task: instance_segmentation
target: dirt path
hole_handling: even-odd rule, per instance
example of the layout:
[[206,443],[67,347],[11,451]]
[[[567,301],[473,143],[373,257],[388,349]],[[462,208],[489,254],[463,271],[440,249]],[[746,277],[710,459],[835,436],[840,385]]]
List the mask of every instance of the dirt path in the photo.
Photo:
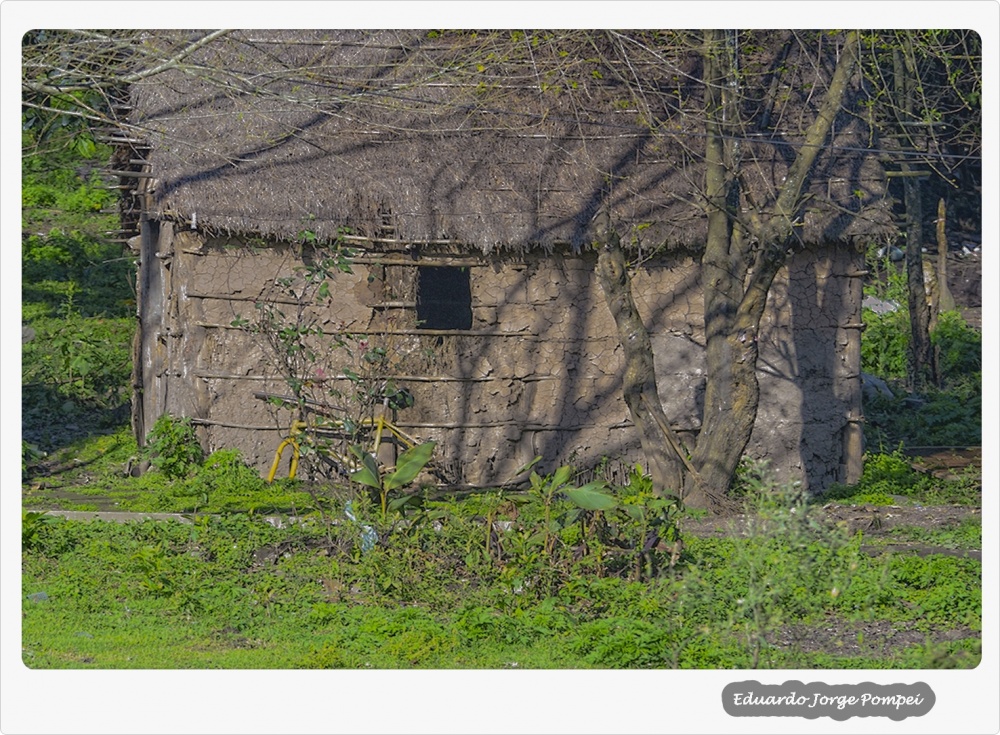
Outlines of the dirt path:
[[[954,528],[967,518],[981,519],[981,509],[977,507],[952,505],[938,506],[905,505],[895,506],[845,505],[832,503],[812,511],[820,513],[828,524],[844,528],[851,536],[861,530],[867,542],[860,549],[865,553],[875,556],[891,553],[913,554],[921,556],[940,554],[982,560],[982,549],[957,549],[901,539],[894,541],[896,529],[915,528],[930,530]],[[697,537],[710,538],[746,535],[750,520],[745,514],[727,517],[713,517],[701,519],[685,519],[681,525],[683,531]]]
[[[894,529],[902,527],[916,527],[930,530],[952,527],[969,517],[981,517],[981,509],[977,507],[952,505],[938,506],[902,505],[895,506],[851,505],[830,503],[812,511],[822,514],[826,521],[833,525],[845,524],[848,531],[853,534],[859,530],[869,537],[890,537]],[[718,537],[744,534],[749,518],[745,514],[731,516],[709,517],[698,519],[685,519],[682,524],[683,530],[699,537]]]

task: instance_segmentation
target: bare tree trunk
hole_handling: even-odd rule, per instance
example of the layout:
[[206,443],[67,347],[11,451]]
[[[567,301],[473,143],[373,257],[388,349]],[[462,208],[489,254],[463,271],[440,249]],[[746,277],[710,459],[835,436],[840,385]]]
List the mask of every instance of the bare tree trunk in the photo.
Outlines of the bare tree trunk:
[[[934,272],[934,285],[928,325],[928,337],[936,330],[938,323],[938,318],[941,313],[954,310],[956,303],[948,285],[947,258],[948,245],[946,234],[946,204],[944,198],[940,198],[938,204],[936,227],[937,251],[937,260]],[[940,387],[945,377],[941,373],[940,346],[931,344],[930,349],[931,370],[936,384]]]
[[735,119],[734,102],[729,81],[733,74],[721,31],[707,31],[705,40],[707,116],[706,127],[706,196],[709,205],[706,249],[702,261],[702,284],[704,293],[707,375],[704,415],[692,461],[701,475],[697,480],[688,476],[684,502],[694,507],[707,508],[717,504],[727,491],[736,467],[748,442],[756,418],[759,392],[756,374],[756,332],[740,335],[734,331],[744,290],[743,280],[747,267],[746,243],[734,230],[731,215],[738,200],[733,145],[726,140],[727,128]]
[[[930,313],[924,281],[922,247],[922,211],[919,179],[911,164],[905,160],[900,164],[903,176],[904,202],[907,219],[905,260],[908,290],[908,304],[910,319],[910,349],[908,355],[908,379],[909,387],[916,390],[923,388],[931,378],[931,354],[929,334]],[[908,62],[911,50],[907,47],[905,59],[903,52],[897,50],[894,54],[894,84],[897,104],[901,112],[901,122],[913,122],[914,95],[913,91],[914,75]]]
[[[840,109],[856,61],[858,34],[850,33],[819,113],[807,131],[805,142],[791,166],[773,207],[764,212],[751,212],[748,222],[735,225],[739,155],[726,140],[728,120],[736,119],[729,80],[734,74],[726,56],[717,52],[722,42],[718,31],[707,31],[705,55],[708,122],[706,126],[706,196],[708,203],[708,237],[702,263],[706,327],[707,382],[703,420],[692,459],[699,475],[694,483],[689,475],[684,502],[693,507],[718,508],[729,488],[739,462],[749,442],[757,416],[760,395],[757,375],[758,335],[772,281],[784,263],[804,183]],[[758,246],[752,251],[742,228],[747,228]]]
[[638,429],[643,452],[654,487],[658,493],[680,496],[683,485],[683,461],[664,432],[671,433],[658,396],[651,343],[632,296],[630,281],[618,236],[607,226],[605,240],[599,251],[596,273],[611,313],[614,318],[624,353],[623,393],[633,421]]
[[[706,345],[707,371],[709,378],[706,388],[704,416],[692,460],[700,475],[698,482],[689,483],[685,491],[685,503],[693,507],[714,508],[719,506],[728,489],[756,422],[759,403],[759,384],[756,370],[759,351],[757,338],[769,288],[784,259],[773,257],[761,263],[744,298],[724,331],[713,330],[708,333]],[[718,298],[706,285],[706,322],[711,325],[718,317],[708,316]],[[709,275],[713,269],[709,266],[704,272]]]
[[937,280],[937,305],[935,317],[942,312],[951,311],[956,308],[956,303],[948,285],[947,264],[947,256],[948,246],[946,234],[946,206],[944,198],[940,198],[938,205],[936,227],[936,233],[938,256],[936,272]]
[[757,377],[758,333],[773,279],[784,264],[806,180],[839,110],[856,62],[858,35],[850,33],[818,115],[810,126],[773,205],[765,211],[753,212],[738,227],[738,148],[725,130],[736,118],[735,91],[728,82],[733,72],[720,31],[705,32],[705,79],[707,92],[706,185],[708,237],[702,263],[708,377],[703,420],[696,447],[690,458],[668,425],[657,394],[652,352],[648,334],[636,310],[619,240],[607,220],[596,231],[606,233],[598,256],[597,275],[616,325],[625,354],[624,395],[640,437],[654,483],[661,492],[680,493],[686,505],[718,511],[733,507],[726,495],[738,464],[749,441],[757,416],[760,390]]
[[[924,279],[922,245],[922,213],[919,182],[915,177],[904,177],[904,198],[907,214],[907,240],[905,254],[908,290],[908,304],[910,319],[910,346],[908,371],[911,389],[920,390],[931,380],[931,354],[929,334],[930,312]],[[909,167],[904,163],[904,171]]]

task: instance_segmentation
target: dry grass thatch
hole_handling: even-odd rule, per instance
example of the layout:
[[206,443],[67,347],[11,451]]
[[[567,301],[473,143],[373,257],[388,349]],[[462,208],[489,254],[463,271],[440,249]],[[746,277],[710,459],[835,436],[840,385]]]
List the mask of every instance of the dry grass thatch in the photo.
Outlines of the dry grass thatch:
[[[704,128],[698,35],[679,33],[582,31],[536,32],[310,31],[234,31],[182,60],[175,68],[134,85],[131,123],[140,127],[151,146],[154,216],[190,220],[217,232],[292,238],[307,229],[326,239],[344,228],[364,237],[390,236],[413,242],[452,241],[484,250],[588,245],[593,215],[606,202],[629,239],[647,246],[698,247],[706,235],[702,199]],[[746,172],[744,183],[758,206],[769,204],[819,103],[839,46],[835,35],[759,31],[741,38],[740,61],[748,94],[747,125],[736,131]],[[890,231],[883,170],[868,149],[872,142],[861,114],[863,97],[857,88],[835,127],[834,145],[818,160],[802,217],[801,237],[806,242],[838,241]],[[199,34],[157,32],[146,39],[147,49],[168,54]]]

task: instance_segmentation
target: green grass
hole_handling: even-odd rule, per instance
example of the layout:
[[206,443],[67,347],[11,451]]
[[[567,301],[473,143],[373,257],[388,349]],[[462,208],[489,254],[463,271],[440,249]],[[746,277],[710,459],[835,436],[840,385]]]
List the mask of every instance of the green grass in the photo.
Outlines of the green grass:
[[[502,554],[472,553],[483,540],[483,517],[465,511],[458,500],[430,504],[407,524],[378,525],[369,500],[351,498],[359,522],[351,522],[332,499],[325,519],[317,514],[279,528],[256,516],[239,513],[197,517],[192,524],[153,520],[128,524],[25,518],[23,561],[23,654],[26,665],[42,668],[806,668],[904,668],[923,661],[962,667],[978,662],[969,639],[945,649],[933,642],[933,632],[961,625],[973,632],[981,627],[980,563],[955,557],[873,557],[859,552],[862,540],[818,524],[803,507],[771,502],[766,516],[747,538],[706,539],[684,536],[684,553],[675,568],[639,581],[607,555],[599,567],[591,550],[578,559],[568,543],[544,563],[526,540],[535,533],[530,508],[520,505],[501,536]],[[785,627],[841,622],[845,629],[875,619],[927,632],[927,642],[883,656],[803,650],[778,643]],[[377,529],[380,541],[372,548],[364,543],[365,524]]]
[[[884,543],[826,523],[818,505],[799,498],[794,487],[777,486],[759,469],[743,474],[744,499],[753,515],[745,535],[703,539],[683,532],[689,516],[662,507],[649,492],[648,478],[635,471],[628,486],[613,489],[620,508],[583,513],[555,488],[555,477],[537,478],[537,491],[486,493],[459,500],[416,496],[414,506],[381,520],[377,498],[339,487],[311,488],[286,480],[269,485],[233,451],[223,450],[196,461],[193,455],[167,473],[155,467],[137,479],[121,473],[121,462],[138,455],[126,432],[87,442],[76,450],[84,463],[64,471],[78,508],[90,497],[117,502],[116,509],[193,513],[193,524],[147,521],[128,525],[25,517],[23,534],[24,656],[28,665],[46,668],[738,668],[904,668],[915,664],[969,666],[978,661],[971,644],[981,626],[981,563],[945,554],[871,556],[861,548]],[[870,651],[809,650],[780,643],[788,626],[826,626],[837,620],[849,645],[856,627],[874,620],[925,632],[927,642],[876,656]],[[941,493],[942,481],[928,483],[899,455],[887,455],[870,461],[861,489],[886,489],[921,503],[928,493]],[[955,526],[932,530],[902,528],[893,538],[952,549],[979,547],[980,523],[973,517]],[[653,520],[664,542],[640,559],[635,549]],[[966,631],[960,643],[936,644],[934,633],[959,627]],[[179,431],[160,451],[180,450],[188,439]],[[49,489],[30,490],[25,503],[37,506]],[[276,526],[262,516],[298,517]],[[845,503],[856,499],[855,488],[843,488]]]
[[862,477],[856,485],[834,484],[818,500],[853,504],[896,505],[902,502],[927,505],[966,505],[979,507],[982,503],[982,478],[981,467],[971,466],[962,471],[953,479],[940,479],[914,470],[910,459],[900,449],[890,453],[871,453],[866,456]]
[[969,517],[962,520],[957,525],[935,529],[929,529],[917,527],[901,527],[894,530],[892,540],[916,542],[929,546],[953,549],[963,549],[982,550],[982,524],[979,518]]

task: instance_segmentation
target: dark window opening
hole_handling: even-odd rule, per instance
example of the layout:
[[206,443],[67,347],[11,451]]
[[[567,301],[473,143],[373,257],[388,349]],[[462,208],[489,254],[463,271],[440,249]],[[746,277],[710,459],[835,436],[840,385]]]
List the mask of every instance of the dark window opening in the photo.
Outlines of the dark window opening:
[[471,329],[472,319],[470,276],[468,268],[429,266],[422,266],[417,268],[417,294],[416,311],[418,329],[463,330]]

